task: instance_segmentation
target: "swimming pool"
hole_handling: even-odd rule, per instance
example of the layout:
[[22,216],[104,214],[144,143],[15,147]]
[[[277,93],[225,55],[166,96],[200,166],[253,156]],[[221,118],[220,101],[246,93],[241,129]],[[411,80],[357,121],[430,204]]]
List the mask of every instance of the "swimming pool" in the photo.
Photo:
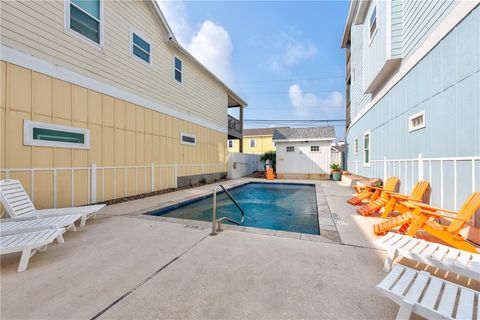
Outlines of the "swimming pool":
[[[253,227],[296,232],[319,235],[319,230],[316,198],[314,185],[273,183],[259,183],[253,182],[229,190],[234,199],[240,204],[246,215],[243,225]],[[194,220],[211,221],[212,217],[212,195],[189,201],[148,213],[152,215]],[[217,218],[225,216],[240,222],[241,213],[224,192],[217,194]]]

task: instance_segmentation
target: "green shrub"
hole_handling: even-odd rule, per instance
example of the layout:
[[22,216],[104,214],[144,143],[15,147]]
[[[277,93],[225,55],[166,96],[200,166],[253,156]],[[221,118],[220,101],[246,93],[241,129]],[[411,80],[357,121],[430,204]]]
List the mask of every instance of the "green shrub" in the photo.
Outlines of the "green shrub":
[[260,159],[264,162],[266,163],[266,160],[269,160],[270,162],[270,164],[274,171],[276,171],[276,152],[274,151],[268,151],[261,155]]
[[341,168],[339,164],[334,163],[330,165],[330,169],[333,171],[341,171]]

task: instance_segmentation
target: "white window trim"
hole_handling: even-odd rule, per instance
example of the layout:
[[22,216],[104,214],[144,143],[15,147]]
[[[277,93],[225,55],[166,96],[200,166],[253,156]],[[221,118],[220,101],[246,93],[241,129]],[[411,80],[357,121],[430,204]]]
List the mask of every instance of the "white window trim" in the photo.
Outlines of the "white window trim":
[[[34,146],[53,147],[62,148],[85,149],[90,149],[90,138],[89,129],[47,123],[28,120],[24,120],[24,145]],[[33,128],[38,128],[54,130],[70,132],[75,133],[79,133],[84,135],[84,143],[82,144],[64,142],[43,140],[39,140],[33,139]]]
[[[151,41],[141,33],[137,30],[130,26],[129,31],[130,36],[129,47],[130,55],[142,63],[149,67],[152,65],[153,57],[153,46]],[[150,56],[149,62],[144,61],[144,60],[137,56],[133,53],[133,45],[134,47],[133,40],[133,35],[134,33],[144,41],[148,43],[150,46],[150,51],[149,58]]]
[[[228,139],[227,142],[227,147],[230,148],[234,148],[234,141],[232,139]],[[231,143],[231,147],[230,145]]]
[[[425,112],[424,110],[422,111],[417,113],[409,117],[409,132],[412,132],[425,128],[426,126]],[[415,117],[416,118],[420,116],[424,117],[423,118],[423,122],[421,125],[415,126],[412,125],[412,121]]]
[[[105,25],[104,14],[104,7],[103,0],[100,0],[100,16],[99,23],[100,21],[99,30],[100,43],[97,43],[73,30],[70,27],[70,6],[71,0],[64,0],[64,29],[66,33],[75,37],[93,46],[98,49],[104,49],[104,29]],[[91,16],[89,13],[85,12],[87,14]],[[83,11],[80,7],[79,9]]]
[[[252,148],[256,148],[257,146],[256,139],[249,139],[249,147]],[[254,144],[252,147],[251,143],[253,140]]]
[[[378,7],[376,3],[373,4],[376,12],[376,21],[375,30],[372,35],[370,31],[371,29],[370,21],[371,15],[368,17],[368,30],[369,42],[369,46],[370,46],[378,31],[379,21]],[[373,14],[373,9],[372,12]]]
[[[369,130],[363,133],[363,146],[362,151],[363,157],[362,162],[363,160],[363,167],[370,167],[371,159],[371,144],[372,146],[371,139],[371,131]],[[365,161],[365,136],[368,135],[369,137],[369,149],[368,147],[369,153],[369,161],[367,164]]]
[[[184,66],[183,59],[182,59],[176,55],[174,55],[173,58],[173,77],[174,81],[178,84],[183,85],[184,79]],[[182,81],[180,81],[176,80],[175,75],[175,71],[177,70],[175,64],[175,59],[177,59],[181,61],[182,66],[182,70],[179,70],[181,74],[181,77]]]
[[[295,151],[295,146],[286,146],[286,150],[285,148],[286,153],[294,153]],[[288,151],[288,147],[289,148],[292,147],[293,149],[293,151]]]
[[358,145],[359,147],[358,142],[358,137],[355,137],[354,140],[354,155],[358,155],[358,149],[359,151]]
[[[319,145],[314,145],[310,146],[310,152],[314,153],[318,153],[321,152],[321,149]],[[318,151],[312,151],[312,147],[318,147]]]
[[[196,135],[182,132],[180,135],[180,143],[185,145],[196,146],[197,142]],[[195,143],[192,143],[183,141],[183,136],[193,138],[195,139]]]

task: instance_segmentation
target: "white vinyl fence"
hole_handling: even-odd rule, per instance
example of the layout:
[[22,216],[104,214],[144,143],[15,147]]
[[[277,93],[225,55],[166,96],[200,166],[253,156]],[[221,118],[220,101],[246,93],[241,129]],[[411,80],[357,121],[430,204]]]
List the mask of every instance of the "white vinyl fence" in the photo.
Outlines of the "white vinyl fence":
[[[177,187],[177,177],[222,172],[226,172],[226,163],[206,164],[152,164],[148,165],[132,166],[96,166],[96,164],[86,167],[50,168],[20,168],[0,169],[1,176],[6,179],[11,178],[20,180],[34,203],[38,194],[46,194],[41,189],[52,190],[47,193],[52,199],[43,199],[43,202],[50,202],[55,209],[58,205],[65,206],[73,206],[93,203]],[[42,185],[37,186],[39,180]],[[49,178],[44,178],[46,173]]]
[[261,155],[256,154],[238,153],[228,153],[228,164],[227,177],[231,179],[235,179],[246,176],[251,174],[255,171],[264,171],[264,163],[260,159]]
[[[452,210],[458,210],[463,203],[470,194],[480,189],[480,156],[464,157],[424,158],[420,153],[417,158],[405,159],[396,159],[370,160],[369,167],[365,167],[363,161],[348,161],[348,170],[353,173],[364,176],[381,178],[385,181],[390,176],[395,176],[399,177],[401,183],[400,188],[400,192],[409,194],[417,181],[422,180],[426,180],[430,182],[431,194],[430,202],[433,205]],[[477,214],[477,220],[480,218]]]

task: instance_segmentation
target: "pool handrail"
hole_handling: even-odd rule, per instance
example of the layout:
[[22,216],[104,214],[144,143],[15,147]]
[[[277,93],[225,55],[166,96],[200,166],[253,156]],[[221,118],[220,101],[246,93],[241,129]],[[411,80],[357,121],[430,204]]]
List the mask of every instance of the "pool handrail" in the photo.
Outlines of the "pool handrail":
[[[224,220],[231,222],[237,225],[242,225],[245,219],[245,213],[244,211],[230,193],[222,184],[217,184],[219,185],[216,185],[213,191],[213,195],[212,202],[213,200],[212,212],[212,231],[211,235],[216,235],[217,233],[222,231],[221,226],[221,222]],[[217,205],[216,201],[217,189],[221,188],[230,199],[240,211],[241,213],[241,218],[240,222],[238,222],[234,220],[227,217],[223,217],[218,219],[216,219],[216,211]],[[218,223],[218,229],[216,226]]]

